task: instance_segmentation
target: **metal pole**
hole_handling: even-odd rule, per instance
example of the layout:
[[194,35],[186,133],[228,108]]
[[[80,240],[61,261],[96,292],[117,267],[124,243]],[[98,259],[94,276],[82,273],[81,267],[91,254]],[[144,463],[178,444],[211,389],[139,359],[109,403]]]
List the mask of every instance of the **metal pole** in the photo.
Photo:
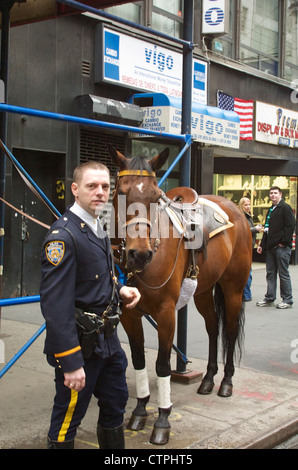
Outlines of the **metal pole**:
[[184,142],[188,140],[188,136],[180,134],[177,135],[168,133],[164,133],[143,128],[111,123],[92,119],[85,118],[69,115],[50,112],[29,108],[11,105],[3,104],[0,103],[0,112],[2,111],[20,114],[30,115],[36,117],[51,119],[61,121],[65,121],[77,124],[116,130],[127,132],[154,136],[166,139],[177,140]]
[[45,329],[46,325],[45,322],[38,330],[22,348],[15,355],[3,368],[0,372],[0,378],[4,377],[3,376],[12,366],[20,357],[32,344],[40,335]]
[[[183,45],[183,70],[182,101],[182,134],[191,134],[192,89],[193,71],[193,46],[191,48],[190,44],[193,45],[193,24],[194,7],[193,0],[185,0],[184,5],[184,32],[183,36],[185,41],[190,45]],[[187,305],[178,311],[177,320],[177,346],[186,356],[187,350]],[[180,165],[180,185],[190,187],[191,150],[190,146],[186,151]],[[186,363],[182,361],[178,355],[177,358],[177,372],[182,373],[186,372]]]
[[[1,64],[0,77],[4,84],[4,99],[6,103],[7,101],[8,73],[9,30],[10,26],[10,10],[15,2],[11,0],[6,0],[1,3],[0,7],[2,16],[1,43]],[[3,268],[4,238],[4,223],[5,211],[4,204],[0,201],[0,298],[2,295]],[[6,159],[3,153],[0,150],[0,197],[4,198],[5,194],[6,172]],[[7,136],[7,117],[5,113],[0,118],[1,127],[0,128],[0,138],[6,142]],[[1,317],[1,308],[0,310],[0,319]]]

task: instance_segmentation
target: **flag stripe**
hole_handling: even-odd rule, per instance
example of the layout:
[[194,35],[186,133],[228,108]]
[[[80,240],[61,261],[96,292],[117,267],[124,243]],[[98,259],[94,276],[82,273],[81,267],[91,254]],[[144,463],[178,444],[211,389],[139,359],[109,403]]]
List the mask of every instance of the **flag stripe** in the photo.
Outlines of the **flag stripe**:
[[240,119],[240,140],[253,140],[253,116],[254,104],[253,100],[244,100],[239,98],[235,98],[225,93],[218,91],[218,107],[226,110],[235,111],[239,115]]

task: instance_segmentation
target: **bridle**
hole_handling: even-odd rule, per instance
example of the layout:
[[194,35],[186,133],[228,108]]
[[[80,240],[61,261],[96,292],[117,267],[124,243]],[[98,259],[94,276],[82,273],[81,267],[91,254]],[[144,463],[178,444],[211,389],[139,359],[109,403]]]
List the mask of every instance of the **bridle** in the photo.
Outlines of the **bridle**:
[[[144,286],[151,289],[159,289],[166,285],[171,278],[175,270],[178,259],[179,250],[184,234],[182,234],[178,244],[177,251],[173,268],[170,274],[166,280],[162,284],[158,286],[149,286],[139,277],[137,273],[133,273]],[[126,176],[154,177],[155,179],[156,175],[154,171],[150,172],[146,170],[123,170],[118,173],[117,178],[117,182],[121,177]],[[146,224],[151,231],[152,225],[148,219],[140,217],[134,217],[133,219],[123,224],[122,228],[126,228],[133,225],[140,224]],[[125,250],[125,239],[122,239],[120,243],[117,248],[119,252],[121,249],[120,258],[121,256],[120,262],[123,261],[122,256]],[[158,247],[160,242],[157,238],[156,250]]]
[[[134,176],[147,177],[151,177],[155,178],[156,176],[155,172],[150,172],[146,170],[123,170],[118,173],[117,178],[117,182],[121,177],[126,176]],[[122,229],[126,229],[131,226],[134,226],[138,224],[142,225],[146,225],[149,229],[151,232],[152,226],[151,222],[147,218],[141,217],[134,217],[134,218],[126,222],[122,225]]]

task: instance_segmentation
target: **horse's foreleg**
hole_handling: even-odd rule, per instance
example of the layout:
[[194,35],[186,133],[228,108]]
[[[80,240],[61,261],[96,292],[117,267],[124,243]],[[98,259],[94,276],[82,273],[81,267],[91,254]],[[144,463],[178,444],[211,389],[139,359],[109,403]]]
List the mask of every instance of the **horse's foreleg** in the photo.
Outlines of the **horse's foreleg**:
[[218,351],[218,336],[219,332],[218,323],[218,318],[214,308],[213,298],[212,295],[212,291],[199,296],[194,297],[195,303],[198,310],[203,317],[205,321],[206,329],[208,335],[209,341],[209,349],[208,358],[207,371],[197,391],[197,393],[205,395],[211,393],[214,387],[214,377],[217,373],[218,369],[217,359]]
[[168,325],[162,329],[160,323],[158,326],[159,330],[159,350],[156,365],[158,392],[158,408],[159,414],[154,426],[150,439],[151,444],[163,445],[168,442],[170,434],[170,424],[168,418],[172,409],[170,379],[171,381],[171,372],[170,357],[175,324],[175,318],[173,318],[173,325]]
[[144,428],[145,426],[148,414],[146,410],[146,406],[150,398],[149,384],[147,372],[146,368],[144,368],[139,370],[135,369],[136,390],[137,394],[137,406],[133,411],[129,422],[127,428],[131,430],[138,431]]
[[122,315],[121,321],[128,336],[130,345],[132,360],[135,372],[135,377],[137,401],[136,407],[133,411],[129,422],[127,428],[136,431],[143,429],[145,427],[147,416],[146,406],[150,398],[149,383],[145,362],[144,343],[144,337],[141,317],[135,316],[130,316],[130,312],[125,315]]

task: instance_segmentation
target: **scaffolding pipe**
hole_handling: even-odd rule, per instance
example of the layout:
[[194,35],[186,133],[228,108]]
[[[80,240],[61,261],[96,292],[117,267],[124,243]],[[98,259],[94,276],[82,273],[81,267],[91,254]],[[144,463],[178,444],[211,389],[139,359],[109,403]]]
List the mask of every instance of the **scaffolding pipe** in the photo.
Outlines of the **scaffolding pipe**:
[[30,176],[18,161],[6,146],[3,142],[4,141],[0,140],[0,147],[2,147],[4,151],[10,159],[11,161],[15,166],[21,175],[22,176],[23,175],[25,180],[27,180],[32,187],[33,187],[37,194],[46,204],[51,211],[53,213],[59,217],[61,216],[60,212],[59,212],[49,199]]
[[0,103],[0,111],[11,112],[11,113],[28,115],[36,117],[50,119],[54,120],[71,122],[71,123],[84,125],[122,131],[130,133],[137,133],[152,136],[166,138],[164,139],[179,140],[185,142],[188,138],[188,136],[181,134],[176,135],[168,133],[164,133],[143,128],[111,123],[102,121],[75,116],[45,111]]
[[[0,380],[4,375],[44,331],[46,327],[46,323],[44,323],[32,337],[28,341],[3,368],[0,372]],[[2,142],[1,143],[20,172],[26,175],[26,177],[38,192],[41,197],[45,199],[48,204],[52,206],[56,213],[59,214],[57,210],[48,199],[46,195],[41,190],[13,155]],[[36,296],[31,296],[15,298],[0,299],[0,307],[3,307],[40,301],[40,295],[34,295]],[[188,135],[185,136],[186,142],[184,146],[176,158],[158,183],[159,187],[164,181],[189,147],[192,141],[192,137]],[[181,352],[173,343],[173,348],[176,352],[183,364],[187,364],[189,361],[183,352]],[[156,325],[148,315],[145,315],[146,319],[156,328]]]
[[34,295],[36,296],[31,296],[12,298],[0,299],[0,306],[3,307],[7,307],[7,306],[23,304],[39,302],[40,300],[40,296],[38,295]]
[[15,355],[3,368],[0,372],[0,380],[3,376],[12,366],[23,354],[32,344],[40,335],[45,329],[46,325],[45,322],[38,330],[30,339]]

